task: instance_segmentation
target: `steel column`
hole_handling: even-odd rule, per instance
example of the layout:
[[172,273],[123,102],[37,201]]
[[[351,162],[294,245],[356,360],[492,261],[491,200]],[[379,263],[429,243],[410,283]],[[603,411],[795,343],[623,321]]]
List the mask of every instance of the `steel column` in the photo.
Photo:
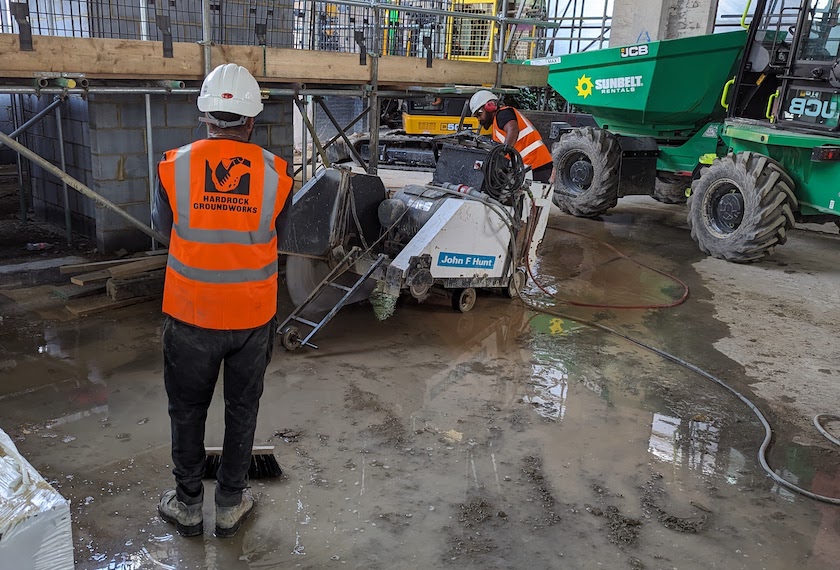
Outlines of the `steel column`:
[[[66,161],[63,132],[62,118],[60,106],[55,107],[55,115],[59,148],[59,152],[61,171],[66,174]],[[68,188],[66,182],[62,179],[62,191],[64,210],[66,236],[68,245],[72,245],[72,230],[71,211],[69,201]],[[55,100],[60,103],[62,100],[58,98]]]
[[[16,160],[18,176],[19,193],[20,219],[23,224],[28,223],[28,210],[26,196],[26,188],[24,184],[22,158],[20,154],[16,154]],[[11,99],[13,123],[14,128],[17,130],[18,126],[22,120],[18,116],[18,107],[23,105],[18,101],[21,97],[12,95]]]
[[[155,179],[156,175],[156,171],[154,157],[153,141],[152,122],[150,94],[144,94],[145,104],[146,139],[147,153],[148,179],[149,198],[150,208],[154,202],[154,195],[156,191]],[[156,250],[157,244],[156,240],[152,239],[151,247],[152,251]]]

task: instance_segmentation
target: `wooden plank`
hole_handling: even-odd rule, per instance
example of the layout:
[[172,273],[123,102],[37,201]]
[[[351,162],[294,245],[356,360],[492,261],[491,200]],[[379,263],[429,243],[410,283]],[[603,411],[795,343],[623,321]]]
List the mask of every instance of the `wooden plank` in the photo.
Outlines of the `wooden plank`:
[[136,275],[124,278],[112,278],[107,281],[106,286],[106,292],[109,298],[115,301],[119,301],[130,298],[161,294],[163,291],[165,274],[165,270],[157,270]]
[[94,262],[89,262],[74,264],[62,265],[59,269],[61,274],[65,274],[85,272],[96,270],[106,269],[116,265],[125,264],[133,260],[119,259],[117,260],[110,260]]
[[168,249],[160,249],[156,250],[143,252],[147,256],[168,255]]
[[111,277],[124,277],[158,269],[166,266],[168,258],[164,256],[153,256],[143,259],[112,267],[108,270]]
[[108,268],[101,270],[71,277],[71,283],[76,285],[83,286],[90,284],[90,283],[103,282],[107,281],[111,276]]
[[72,302],[66,305],[66,309],[75,315],[80,316],[88,316],[110,310],[159,299],[160,295],[152,295],[144,297],[137,297],[120,301],[114,301],[106,296],[100,296]]
[[304,50],[286,49],[275,48],[266,50],[265,73],[257,76],[257,81],[263,81],[281,78],[285,81],[313,83],[366,83],[370,81],[371,75],[371,65],[359,66],[359,54],[331,52],[327,55],[321,52]]
[[[161,42],[102,38],[79,38],[33,35],[34,51],[20,51],[18,36],[14,34],[0,34],[0,51],[3,55],[1,77],[27,77],[46,72],[84,73],[88,78],[162,79],[201,80],[203,76],[202,46],[194,43],[179,42],[173,43],[173,58],[163,58]],[[359,65],[359,55],[351,53],[325,53],[316,51],[276,48],[263,49],[257,46],[218,45],[212,48],[213,61],[237,63],[249,69],[261,83],[362,84],[371,82],[371,64]],[[434,59],[432,68],[425,68],[425,58],[386,56],[379,60],[379,86],[388,86],[457,84],[462,85],[488,85],[495,82],[497,64]],[[511,86],[546,86],[548,67],[505,64],[503,68],[503,84]]]
[[55,286],[52,290],[53,294],[63,299],[68,300],[90,296],[98,294],[106,290],[106,284],[99,282],[97,283],[93,283],[83,286],[79,286],[74,284],[70,284],[61,286]]
[[3,33],[0,37],[0,51],[3,55],[3,77],[31,77],[34,73],[49,72],[85,73],[87,77],[122,78],[144,77],[166,79],[199,80],[203,77],[201,45],[179,42],[173,45],[174,58],[163,58],[162,42],[97,38],[74,38],[34,35],[33,40],[34,51],[20,51],[17,35]]

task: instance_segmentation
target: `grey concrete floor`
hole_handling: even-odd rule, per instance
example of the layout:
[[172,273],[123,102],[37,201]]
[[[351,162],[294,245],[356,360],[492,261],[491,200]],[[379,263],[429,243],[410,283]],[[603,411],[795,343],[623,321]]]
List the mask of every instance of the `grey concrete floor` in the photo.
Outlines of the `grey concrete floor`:
[[[279,480],[252,482],[259,503],[254,517],[233,540],[212,537],[212,503],[205,504],[206,535],[184,539],[155,515],[158,494],[171,485],[166,401],[161,376],[159,305],[151,303],[81,320],[71,318],[44,286],[4,288],[0,332],[0,425],[41,473],[71,500],[78,569],[459,568],[768,568],[832,568],[840,557],[840,509],[805,499],[774,484],[760,469],[755,455],[764,431],[743,403],[710,382],[638,346],[566,318],[549,317],[488,291],[469,314],[455,313],[444,296],[400,304],[393,318],[378,323],[367,306],[348,307],[319,337],[319,350],[277,351],[266,378],[257,442],[274,444],[285,473]],[[769,460],[778,474],[818,493],[840,496],[840,455],[810,425],[813,414],[839,410],[840,238],[832,232],[796,230],[770,260],[745,267],[703,257],[688,236],[684,206],[663,206],[648,198],[629,198],[600,220],[582,220],[554,213],[538,260],[537,279],[566,300],[603,305],[664,305],[682,294],[680,284],[635,262],[670,273],[690,286],[688,301],[668,310],[626,310],[557,305],[568,316],[593,320],[674,354],[728,381],[765,411],[777,432]],[[212,408],[206,443],[218,445],[222,432],[222,403],[217,398]],[[525,297],[543,303],[544,296],[531,285]],[[617,256],[605,243],[618,248],[632,260]]]

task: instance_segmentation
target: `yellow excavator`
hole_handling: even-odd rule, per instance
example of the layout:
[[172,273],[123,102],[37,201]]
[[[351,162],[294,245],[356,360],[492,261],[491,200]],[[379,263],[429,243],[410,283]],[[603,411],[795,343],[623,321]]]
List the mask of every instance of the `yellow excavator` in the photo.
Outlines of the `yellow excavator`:
[[[434,170],[441,143],[437,137],[458,132],[471,91],[457,94],[431,94],[421,98],[391,99],[382,102],[380,123],[394,130],[380,134],[378,154],[381,165],[410,169]],[[480,62],[494,61],[498,46],[499,22],[487,19],[441,17],[446,30],[445,45],[441,46],[446,59]],[[385,10],[383,16],[383,55],[422,55],[420,36],[417,32],[417,22],[411,21],[412,16],[393,10]],[[540,27],[519,25],[510,30],[508,44],[505,50],[507,56],[523,60],[533,57],[535,44],[524,39],[541,33]],[[450,11],[489,16],[496,13],[497,3],[486,0],[451,0],[447,7]],[[507,0],[509,15],[518,17],[544,12],[544,0]],[[366,162],[370,157],[370,137],[366,134],[355,137],[354,147]],[[478,131],[480,127],[477,120],[466,111],[461,128]],[[491,130],[481,130],[480,134],[490,136]]]
[[[393,100],[384,101],[382,107],[382,122],[394,130],[380,133],[378,157],[379,165],[416,170],[434,170],[441,145],[440,135],[449,135],[458,132],[465,104],[468,102],[469,96],[457,95],[429,96],[417,99]],[[359,155],[366,161],[370,159],[370,136],[366,133],[355,138],[353,143]],[[491,135],[489,130],[481,129],[476,118],[470,117],[468,111],[463,118],[462,130],[480,130],[480,134]]]

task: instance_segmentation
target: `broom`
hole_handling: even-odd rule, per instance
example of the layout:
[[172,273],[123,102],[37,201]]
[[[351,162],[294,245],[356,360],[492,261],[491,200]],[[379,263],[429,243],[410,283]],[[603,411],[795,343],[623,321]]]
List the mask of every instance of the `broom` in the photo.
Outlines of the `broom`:
[[[275,446],[267,445],[269,446],[253,446],[248,473],[249,479],[257,479],[276,478],[282,475],[282,470],[274,454]],[[222,454],[222,447],[206,447],[204,479],[215,479],[217,471],[221,464]]]

